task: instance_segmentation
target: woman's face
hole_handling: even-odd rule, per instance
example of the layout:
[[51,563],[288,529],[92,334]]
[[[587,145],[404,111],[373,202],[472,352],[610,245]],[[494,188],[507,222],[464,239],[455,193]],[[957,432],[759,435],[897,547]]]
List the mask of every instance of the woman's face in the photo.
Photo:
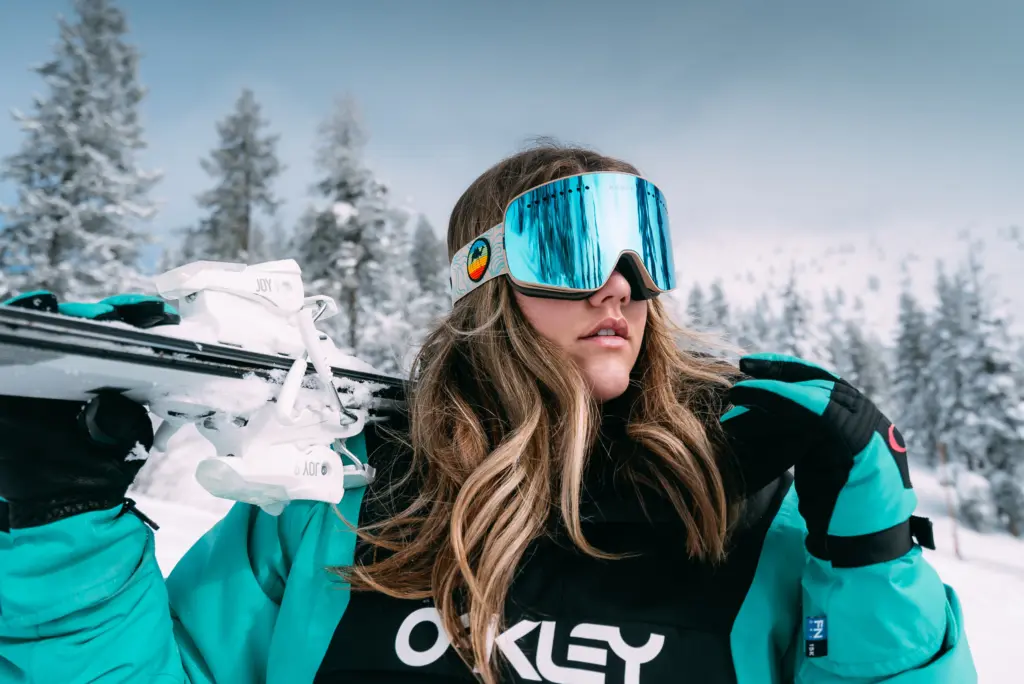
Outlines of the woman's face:
[[520,309],[538,333],[559,347],[578,365],[587,381],[596,400],[603,402],[616,398],[627,389],[631,371],[638,357],[645,330],[647,315],[647,302],[643,300],[631,301],[631,288],[626,278],[620,272],[615,272],[604,287],[585,300],[576,301],[542,298],[515,293]]

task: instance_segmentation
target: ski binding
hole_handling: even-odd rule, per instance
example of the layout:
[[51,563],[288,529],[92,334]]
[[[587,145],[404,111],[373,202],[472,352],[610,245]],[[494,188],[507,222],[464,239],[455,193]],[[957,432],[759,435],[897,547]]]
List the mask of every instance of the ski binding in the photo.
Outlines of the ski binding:
[[[214,496],[258,505],[273,516],[281,513],[287,502],[295,499],[339,502],[347,489],[365,486],[374,480],[375,471],[344,446],[344,440],[361,432],[367,419],[367,409],[346,407],[335,386],[331,358],[338,352],[330,338],[316,328],[316,322],[338,313],[334,299],[323,295],[305,297],[300,268],[293,259],[251,265],[205,261],[191,263],[154,277],[157,294],[176,303],[182,322],[160,328],[161,335],[242,348],[263,347],[274,353],[294,359],[274,397],[254,390],[252,397],[226,396],[226,391],[218,391],[216,378],[197,388],[153,396],[148,403],[151,412],[163,420],[156,433],[154,450],[166,451],[169,438],[185,424],[194,423],[199,433],[215,446],[217,455],[199,463],[195,475],[200,484]],[[315,368],[312,384],[307,373],[309,363]]]

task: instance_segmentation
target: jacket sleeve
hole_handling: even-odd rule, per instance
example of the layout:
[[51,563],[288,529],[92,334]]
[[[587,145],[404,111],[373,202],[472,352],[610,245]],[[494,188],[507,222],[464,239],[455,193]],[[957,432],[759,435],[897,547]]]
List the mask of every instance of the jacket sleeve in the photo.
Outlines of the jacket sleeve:
[[[340,528],[330,505],[296,501],[275,518],[248,504],[237,504],[183,556],[165,582],[154,554],[154,534],[136,516],[113,509],[82,514],[43,526],[0,532],[0,683],[57,682],[64,684],[254,684],[267,681],[268,659],[287,583],[303,563],[300,591],[314,585],[307,577],[321,561],[351,562],[355,536],[345,535],[337,558],[318,555],[331,536],[326,528]],[[347,602],[347,593],[328,587],[299,601],[303,620],[318,610],[335,621]],[[357,519],[361,491],[346,496],[337,511],[347,519]],[[365,435],[349,439],[349,447],[365,455]],[[289,643],[287,659],[296,657]]]
[[[892,561],[856,568],[837,568],[804,552],[802,580],[802,621],[791,653],[795,684],[943,684],[951,682],[970,684],[978,680],[965,633],[960,604],[954,589],[945,585],[924,557],[920,547],[915,547],[902,557]],[[786,505],[796,506],[796,493],[791,490]]]
[[154,555],[154,535],[138,518],[115,509],[80,515],[40,527],[9,531],[0,541],[0,681],[117,684],[143,682],[174,684],[238,684],[262,681],[266,660],[265,647],[272,633],[287,572],[278,526],[289,523],[288,517],[273,518],[248,505],[238,504],[187,553],[166,584]]

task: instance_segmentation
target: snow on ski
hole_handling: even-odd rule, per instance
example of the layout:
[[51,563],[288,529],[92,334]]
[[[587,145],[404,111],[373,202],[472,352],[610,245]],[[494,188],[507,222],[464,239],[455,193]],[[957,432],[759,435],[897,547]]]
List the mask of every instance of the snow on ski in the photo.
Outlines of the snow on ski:
[[[101,388],[136,389],[136,385],[159,386],[163,380],[179,385],[186,376],[216,376],[239,379],[253,375],[275,383],[290,368],[294,359],[282,354],[268,354],[220,344],[214,344],[161,335],[158,328],[143,330],[121,323],[95,321],[25,309],[0,307],[0,394],[84,400]],[[366,383],[376,398],[389,402],[402,402],[405,396],[405,384],[402,379],[355,369],[333,367],[332,371],[339,390],[351,389],[352,383]],[[310,366],[308,375],[316,372]]]

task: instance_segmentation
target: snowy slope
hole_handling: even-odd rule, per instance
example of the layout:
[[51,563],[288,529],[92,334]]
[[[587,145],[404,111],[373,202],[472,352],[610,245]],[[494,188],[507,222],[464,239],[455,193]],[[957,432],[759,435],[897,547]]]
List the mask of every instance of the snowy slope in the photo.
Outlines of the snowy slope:
[[[928,307],[934,304],[935,263],[942,259],[950,269],[963,261],[967,252],[966,240],[942,234],[923,241],[918,232],[875,231],[863,230],[858,241],[838,244],[828,231],[796,235],[788,233],[783,240],[775,233],[745,235],[740,242],[728,242],[723,238],[688,236],[676,256],[676,267],[682,284],[676,296],[684,299],[694,281],[706,285],[720,278],[730,302],[747,308],[764,292],[778,292],[794,270],[800,290],[818,304],[823,292],[840,286],[863,302],[866,324],[884,340],[890,340],[895,328],[900,291],[905,279],[910,279],[913,293]],[[1024,332],[1024,271],[1019,267],[1024,260],[1024,238],[1000,227],[971,232],[971,237],[986,243],[979,255],[991,278],[990,285],[999,303],[1010,315],[1017,333]],[[720,256],[724,252],[729,255],[726,261]]]
[[[952,523],[946,513],[942,489],[933,473],[918,467],[913,472],[915,488],[920,499],[919,514],[929,516],[935,524],[938,550],[926,552],[927,557],[945,581],[956,589],[962,601],[968,636],[982,684],[1007,684],[1020,681],[1019,649],[1024,633],[1024,542],[1005,535],[983,535],[959,528],[959,541],[964,560],[957,560],[952,549]],[[135,495],[141,510],[157,521],[162,527],[157,533],[157,558],[165,574],[169,572],[187,549],[227,511],[231,502],[217,500],[183,481],[186,490],[178,492],[190,501],[185,504],[147,496]],[[186,461],[193,462],[199,454],[191,449]]]

